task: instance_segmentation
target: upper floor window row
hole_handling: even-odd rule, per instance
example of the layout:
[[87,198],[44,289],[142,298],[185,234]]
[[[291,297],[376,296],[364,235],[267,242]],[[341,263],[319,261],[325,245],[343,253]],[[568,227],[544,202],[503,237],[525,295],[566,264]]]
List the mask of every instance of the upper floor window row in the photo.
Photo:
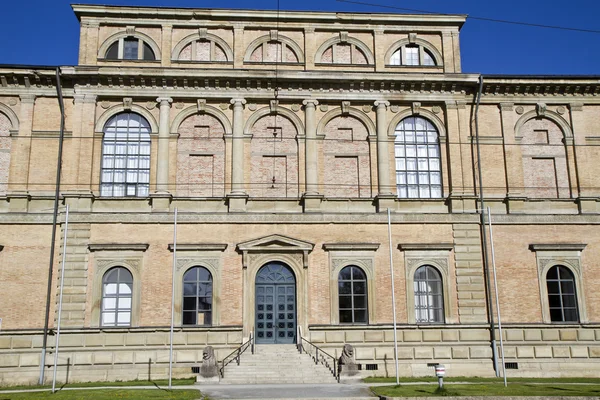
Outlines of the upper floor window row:
[[[178,61],[217,62],[233,62],[233,51],[226,41],[202,29],[197,33],[187,36],[176,45],[171,55],[172,59]],[[304,54],[300,46],[293,40],[273,31],[270,35],[261,36],[248,45],[244,59],[245,63],[288,63],[299,64],[304,63]],[[325,41],[318,49],[314,57],[316,64],[375,65],[373,53],[365,43],[344,33],[337,37]],[[107,60],[133,60],[154,61],[160,58],[158,46],[148,36],[141,34],[129,35],[125,33],[119,33],[111,38],[101,47],[100,56]],[[419,39],[413,44],[404,39],[393,44],[386,55],[386,64],[392,66],[439,66],[442,56],[430,43]]]
[[156,56],[152,48],[148,43],[141,39],[133,36],[127,36],[119,39],[110,45],[104,57],[108,60],[137,60],[152,61],[156,60]]

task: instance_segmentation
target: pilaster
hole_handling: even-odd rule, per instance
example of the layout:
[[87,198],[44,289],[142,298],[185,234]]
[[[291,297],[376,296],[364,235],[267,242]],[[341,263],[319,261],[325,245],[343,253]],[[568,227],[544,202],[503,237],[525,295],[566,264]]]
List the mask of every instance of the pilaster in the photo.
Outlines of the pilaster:
[[169,169],[169,143],[170,135],[169,131],[171,102],[173,102],[172,98],[157,98],[156,100],[160,105],[159,124],[158,147],[157,180],[156,185],[158,193],[168,193],[169,191],[168,185]]
[[508,188],[507,199],[508,213],[519,213],[523,212],[525,199],[523,188],[524,179],[523,176],[523,165],[520,147],[516,141],[516,133],[514,129],[517,119],[518,114],[515,112],[513,103],[499,103],[501,119],[501,126],[504,146],[506,178]]
[[171,67],[171,60],[172,38],[172,34],[173,26],[170,24],[162,24],[162,46],[161,50],[162,56],[161,65],[165,67]]
[[[95,120],[97,96],[93,94],[85,94],[81,108],[81,112],[79,132],[72,135],[79,138],[79,164],[77,170],[77,193],[91,193],[93,189],[92,186],[93,178],[92,180],[93,163],[89,161],[94,159],[94,151],[96,139],[94,135],[95,127]],[[101,137],[98,144],[101,145]]]
[[232,160],[231,185],[232,189],[230,194],[228,194],[228,207],[230,212],[246,212],[247,195],[244,190],[244,146],[243,137],[244,117],[243,113],[246,100],[242,98],[237,98],[230,101],[233,106],[233,121],[232,144]]
[[12,193],[23,194],[27,193],[28,187],[29,169],[34,108],[36,96],[31,94],[24,94],[20,96],[21,104],[19,119],[19,132],[13,139],[11,147],[11,157],[9,175],[9,182],[8,189],[9,195]]

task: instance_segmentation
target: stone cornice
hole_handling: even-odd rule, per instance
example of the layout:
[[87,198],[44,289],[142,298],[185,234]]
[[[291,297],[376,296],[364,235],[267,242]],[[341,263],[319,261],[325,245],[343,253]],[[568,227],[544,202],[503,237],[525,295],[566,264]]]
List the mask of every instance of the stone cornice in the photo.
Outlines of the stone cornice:
[[530,244],[529,247],[530,250],[535,252],[540,251],[583,251],[587,244],[579,243],[546,243],[544,244]]
[[261,21],[261,24],[270,23],[301,23],[313,25],[322,24],[329,27],[333,24],[337,26],[354,26],[358,27],[366,25],[381,28],[381,25],[388,25],[399,30],[398,25],[425,26],[448,26],[460,28],[466,20],[466,15],[426,14],[359,13],[355,12],[335,12],[255,10],[247,10],[196,8],[140,7],[110,6],[76,4],[71,6],[79,20],[119,21],[125,23],[132,20],[150,22],[156,25],[168,20],[174,24],[194,23],[210,21],[243,22]]
[[88,248],[90,252],[103,251],[140,251],[145,252],[148,248],[150,244],[144,243],[130,243],[126,244],[112,243],[103,243],[101,244],[89,244]]
[[397,248],[401,251],[450,251],[454,249],[454,243],[407,243],[405,244],[399,244]]
[[324,243],[322,247],[326,251],[376,251],[380,247],[380,243]]
[[[177,251],[223,251],[229,246],[224,243],[184,243],[179,244],[178,242],[177,247]],[[172,252],[174,248],[173,242],[168,245],[168,250]]]

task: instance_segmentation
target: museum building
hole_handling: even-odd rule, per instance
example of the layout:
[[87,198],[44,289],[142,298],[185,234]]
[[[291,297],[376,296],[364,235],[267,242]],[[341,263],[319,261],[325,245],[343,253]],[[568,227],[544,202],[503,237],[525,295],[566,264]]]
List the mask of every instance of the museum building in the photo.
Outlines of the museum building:
[[[58,314],[60,276],[64,273],[59,366],[61,380],[69,367],[70,381],[145,379],[167,376],[171,299],[174,291],[174,375],[187,377],[201,361],[204,347],[213,346],[218,361],[252,337],[258,347],[306,340],[338,357],[345,343],[352,345],[363,375],[394,375],[394,351],[392,282],[394,286],[400,376],[433,376],[432,367],[441,362],[451,376],[493,376],[501,362],[493,350],[503,338],[505,365],[512,376],[592,376],[600,359],[600,260],[600,77],[488,76],[461,73],[459,32],[467,16],[162,8],[73,5],[80,27],[79,65],[59,67],[65,114],[59,212],[51,286],[47,371],[51,370]],[[0,384],[37,381],[41,361],[61,120],[55,68],[0,65]],[[503,330],[498,331],[497,294]]]

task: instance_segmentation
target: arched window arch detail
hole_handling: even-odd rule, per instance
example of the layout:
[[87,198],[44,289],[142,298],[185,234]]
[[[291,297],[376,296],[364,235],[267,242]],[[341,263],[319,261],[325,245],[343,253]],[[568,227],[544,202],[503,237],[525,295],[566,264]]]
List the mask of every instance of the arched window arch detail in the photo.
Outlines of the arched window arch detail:
[[403,39],[398,41],[393,44],[386,53],[385,58],[386,65],[395,66],[441,66],[443,58],[441,54],[431,43],[419,38],[413,39],[415,40]]
[[561,265],[554,265],[548,269],[545,277],[547,290],[550,318],[551,322],[579,322],[579,313],[577,297],[576,281],[573,273],[568,267]]
[[442,277],[439,271],[434,267],[430,265],[423,265],[416,269],[413,282],[414,288],[415,314],[415,319],[416,323],[444,323],[444,298]]
[[121,197],[146,197],[149,193],[150,167],[150,147],[151,143],[150,136],[151,128],[149,122],[139,114],[130,112],[118,113],[108,120],[103,130],[101,171],[100,184],[100,196]]
[[315,55],[315,63],[332,64],[374,65],[374,57],[372,52],[367,45],[358,39],[351,37],[342,38],[340,37],[334,37],[324,42],[318,49]]
[[352,324],[368,324],[368,293],[367,276],[361,268],[355,265],[348,265],[341,269],[338,275],[339,322],[343,324],[345,323]]
[[11,136],[18,131],[14,130],[15,123],[10,113],[5,113],[5,111],[2,104],[0,104],[0,165],[4,166],[4,168],[0,169],[0,194],[5,194],[8,187],[8,183],[10,164],[12,141]]
[[182,313],[182,325],[208,326],[212,325],[213,299],[213,277],[210,271],[206,268],[202,266],[193,266],[186,271],[183,276],[183,290]]
[[437,129],[429,120],[419,116],[410,116],[401,120],[395,128],[395,160],[397,195],[401,198],[439,198],[443,197],[442,184],[440,140],[440,136]]
[[571,181],[569,172],[567,147],[572,140],[572,134],[567,122],[559,115],[546,110],[543,116],[537,114],[535,109],[521,116],[515,127],[515,141],[520,144],[522,168],[522,183],[517,183],[524,195],[529,198],[569,198],[572,194]]
[[98,54],[98,59],[113,60],[132,60],[155,61],[161,59],[160,48],[150,36],[140,32],[128,32],[119,32],[106,39],[99,49]]
[[244,57],[244,62],[256,62],[267,63],[271,62],[294,63],[304,63],[304,54],[300,46],[290,38],[279,34],[265,35],[258,38],[249,44]]
[[121,266],[117,266],[110,269],[103,275],[102,282],[101,314],[100,323],[101,327],[108,327],[131,326],[132,317],[133,285],[133,274],[126,268]]
[[177,61],[217,62],[233,62],[233,52],[231,48],[225,40],[218,36],[207,32],[200,32],[189,35],[179,42],[174,48],[171,54],[172,60]]

